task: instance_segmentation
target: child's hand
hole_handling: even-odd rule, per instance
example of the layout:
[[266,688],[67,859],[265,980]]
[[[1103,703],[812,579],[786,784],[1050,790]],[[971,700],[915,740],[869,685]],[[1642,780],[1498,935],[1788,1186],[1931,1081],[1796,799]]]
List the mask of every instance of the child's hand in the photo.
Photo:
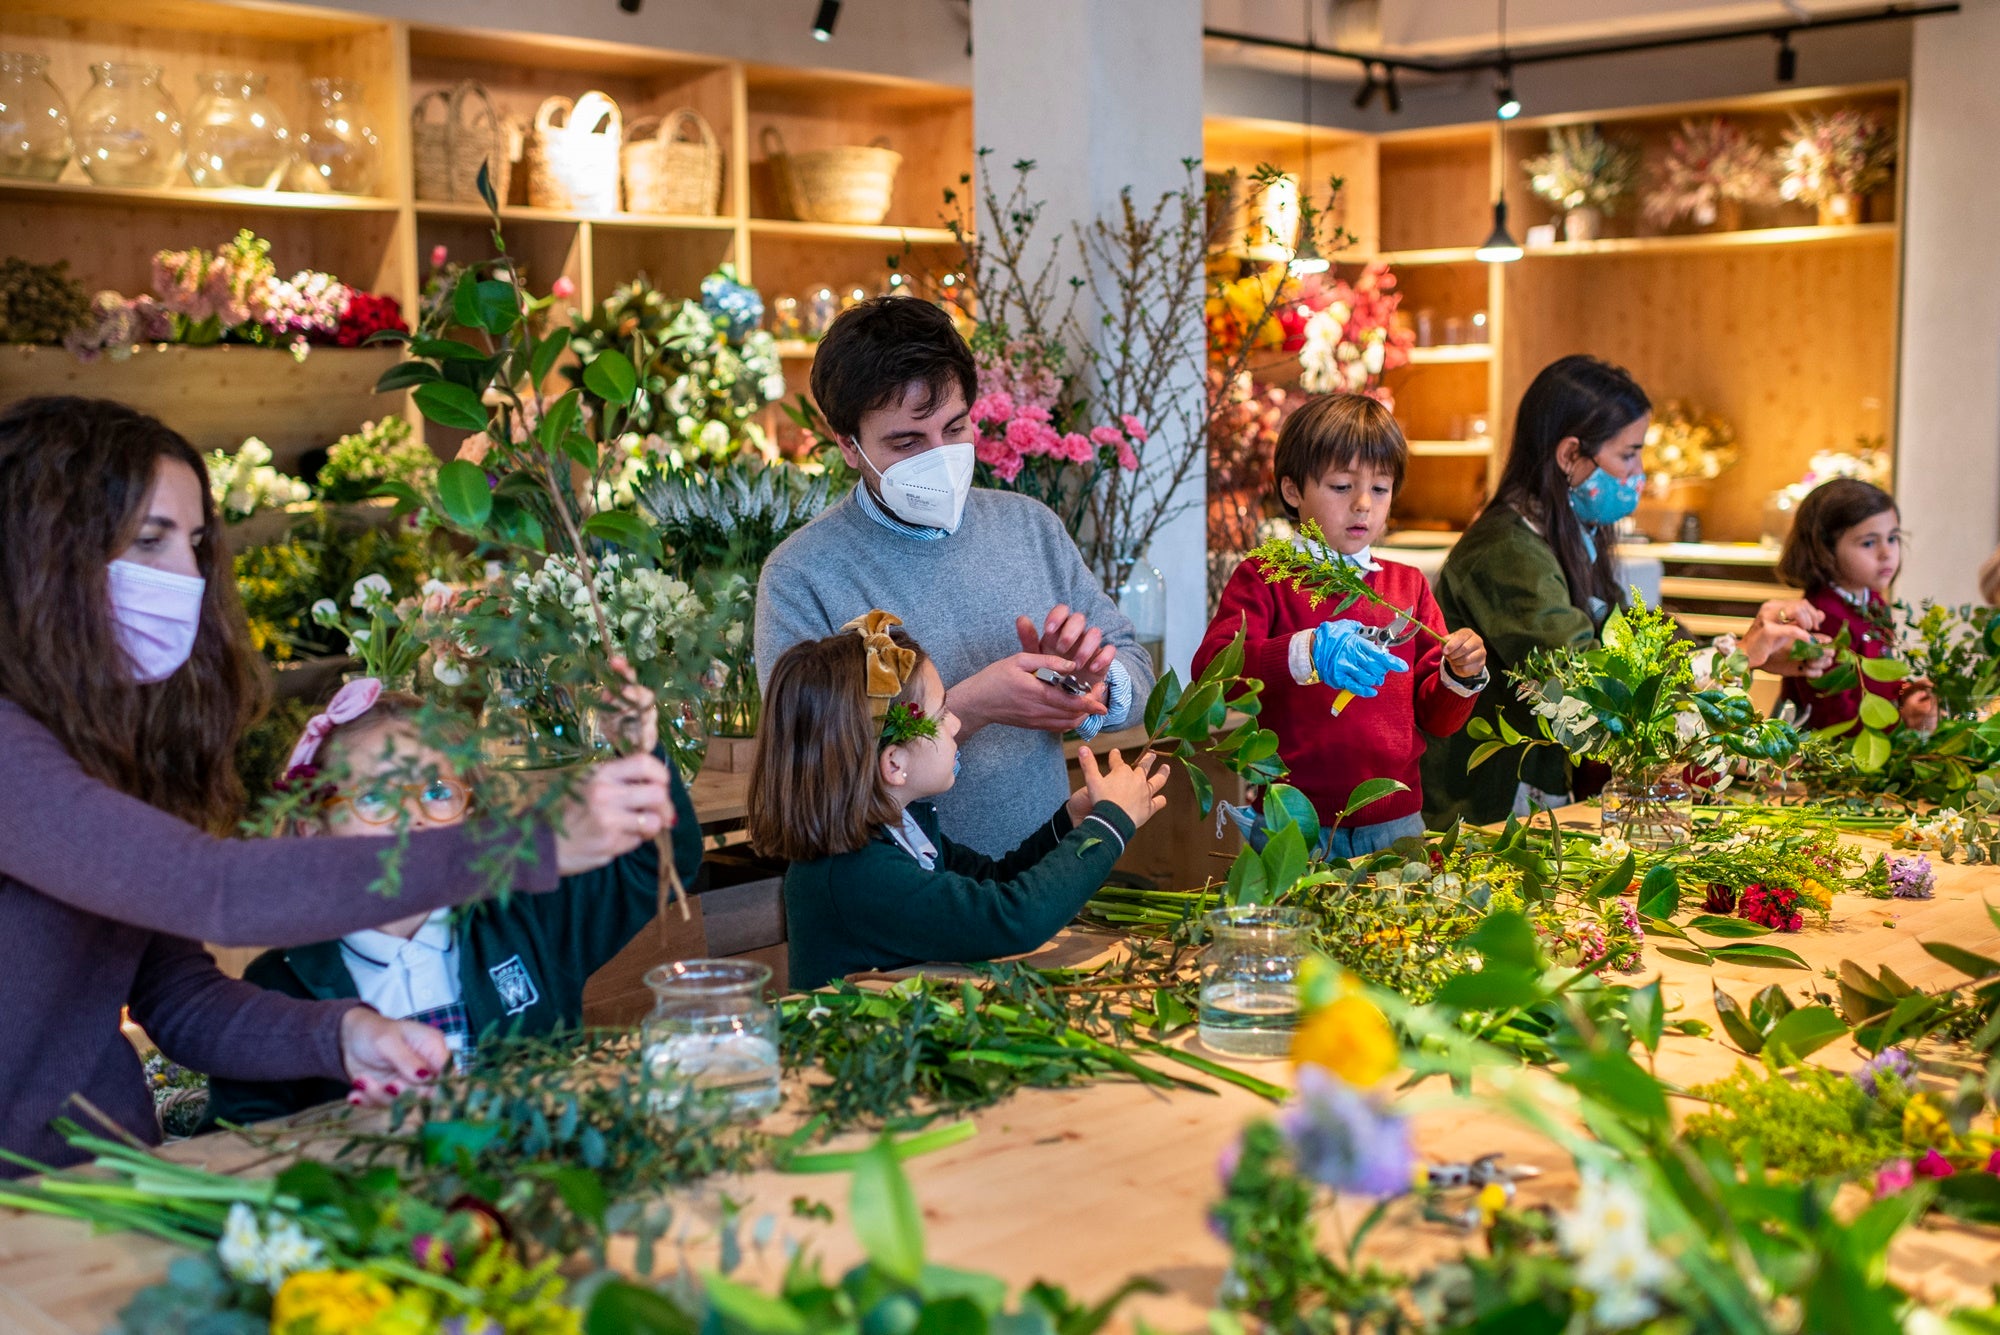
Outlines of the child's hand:
[[442,1032],[423,1022],[390,1020],[366,1005],[351,1008],[341,1017],[340,1042],[344,1068],[353,1085],[347,1101],[355,1106],[386,1106],[399,1092],[428,1085],[449,1063],[451,1052]]
[[1918,679],[1909,683],[1899,700],[1899,713],[1903,727],[1925,733],[1935,732],[1939,722],[1939,711],[1936,696],[1929,682]]
[[[1143,754],[1136,766],[1127,764],[1116,750],[1110,751],[1107,765],[1101,771],[1090,749],[1086,746],[1079,749],[1078,761],[1085,783],[1084,795],[1088,798],[1085,813],[1098,802],[1110,802],[1125,812],[1136,828],[1141,827],[1167,804],[1163,791],[1170,771],[1151,751]],[[1072,810],[1078,798],[1074,795],[1071,800]]]
[[1462,681],[1476,680],[1486,668],[1486,648],[1480,636],[1468,627],[1450,633],[1443,643],[1442,649],[1447,666],[1454,675]]

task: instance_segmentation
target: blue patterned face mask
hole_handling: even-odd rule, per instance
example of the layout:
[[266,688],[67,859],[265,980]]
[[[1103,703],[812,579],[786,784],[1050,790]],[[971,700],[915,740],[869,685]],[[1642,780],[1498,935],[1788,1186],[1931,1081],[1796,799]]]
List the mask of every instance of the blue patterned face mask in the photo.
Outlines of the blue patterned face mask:
[[956,781],[962,771],[963,759],[963,754],[961,750],[954,753],[954,759],[953,780]]
[[1635,472],[1631,477],[1621,480],[1601,467],[1595,468],[1589,477],[1570,489],[1570,503],[1578,518],[1586,524],[1597,525],[1613,524],[1631,514],[1636,509],[1643,492],[1645,481],[1644,472]]

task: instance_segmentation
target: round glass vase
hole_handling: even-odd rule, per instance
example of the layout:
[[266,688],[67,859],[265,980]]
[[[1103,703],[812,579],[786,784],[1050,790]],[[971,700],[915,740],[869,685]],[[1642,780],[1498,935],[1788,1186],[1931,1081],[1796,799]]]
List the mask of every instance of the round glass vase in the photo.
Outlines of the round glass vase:
[[93,82],[76,107],[72,126],[79,163],[95,185],[115,187],[161,188],[172,184],[180,170],[184,154],[183,123],[179,109],[160,85],[161,67],[153,65],[101,61],[90,66]]
[[1300,1019],[1299,974],[1310,949],[1309,936],[1318,916],[1308,910],[1266,906],[1243,906],[1210,911],[1202,919],[1207,942],[1201,958],[1198,1029],[1202,1043],[1216,1053],[1239,1058],[1270,1058],[1286,1056]]
[[61,175],[73,152],[69,112],[63,97],[46,75],[47,59],[43,56],[17,52],[0,52],[0,176],[53,182]]
[[1164,643],[1166,630],[1167,602],[1165,579],[1160,570],[1139,556],[1127,556],[1119,561],[1120,578],[1110,593],[1114,602],[1132,623],[1139,646],[1150,655],[1156,677],[1165,671]]
[[758,1118],[778,1107],[780,1096],[779,1013],[767,994],[772,972],[767,966],[746,960],[690,959],[657,966],[643,977],[655,995],[655,1005],[641,1027],[641,1060],[653,1111],[678,1112],[694,1097],[693,1121],[715,1116],[731,1120]]
[[1660,852],[1686,845],[1692,839],[1694,790],[1685,780],[1680,766],[1643,771],[1636,774],[1613,774],[1601,794],[1601,830],[1605,837],[1617,836],[1637,851]]
[[705,715],[706,732],[710,737],[751,738],[756,736],[761,720],[762,699],[755,662],[750,653],[744,652],[736,660],[723,663],[719,683],[707,696]]
[[190,112],[187,133],[187,163],[190,180],[200,188],[275,189],[292,165],[295,147],[283,114],[266,93],[267,75],[246,71],[208,71],[199,76],[203,91]]
[[366,121],[361,84],[343,78],[321,77],[308,80],[312,107],[296,136],[297,153],[290,180],[291,187],[302,192],[369,195],[376,189],[380,163],[380,139]]

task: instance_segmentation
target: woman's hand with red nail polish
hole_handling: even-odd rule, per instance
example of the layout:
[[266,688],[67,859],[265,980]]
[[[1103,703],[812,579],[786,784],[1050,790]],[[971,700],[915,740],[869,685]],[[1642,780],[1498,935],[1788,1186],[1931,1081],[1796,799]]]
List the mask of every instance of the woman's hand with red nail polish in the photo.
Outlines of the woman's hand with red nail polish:
[[430,1083],[433,1072],[443,1069],[451,1054],[441,1031],[420,1022],[389,1020],[367,1006],[355,1006],[344,1012],[341,1022],[341,1053],[359,1103],[384,1107],[401,1093]]

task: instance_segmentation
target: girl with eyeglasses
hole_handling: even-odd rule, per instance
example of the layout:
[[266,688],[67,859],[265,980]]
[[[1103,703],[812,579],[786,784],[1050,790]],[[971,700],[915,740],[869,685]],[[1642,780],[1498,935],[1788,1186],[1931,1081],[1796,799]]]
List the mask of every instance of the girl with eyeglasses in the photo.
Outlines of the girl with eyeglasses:
[[[556,892],[414,913],[328,941],[264,953],[247,966],[245,980],[295,998],[358,998],[385,1016],[424,1023],[442,1032],[459,1070],[474,1062],[479,1039],[495,1033],[537,1034],[581,1025],[585,982],[637,935],[656,911],[660,875],[657,846],[649,841],[597,870],[563,878]],[[351,680],[307,726],[291,756],[285,778],[315,788],[306,833],[342,838],[380,838],[457,826],[468,816],[471,788],[419,731],[420,700],[414,695],[384,691],[379,680]],[[343,1089],[329,1081],[256,1082],[211,1080],[210,1119],[240,1124],[281,1116],[342,1097]],[[700,832],[686,789],[676,773],[672,779],[674,857],[685,881],[691,881],[700,864]],[[644,730],[643,748],[657,748],[657,712],[650,692],[634,685],[625,691]]]

